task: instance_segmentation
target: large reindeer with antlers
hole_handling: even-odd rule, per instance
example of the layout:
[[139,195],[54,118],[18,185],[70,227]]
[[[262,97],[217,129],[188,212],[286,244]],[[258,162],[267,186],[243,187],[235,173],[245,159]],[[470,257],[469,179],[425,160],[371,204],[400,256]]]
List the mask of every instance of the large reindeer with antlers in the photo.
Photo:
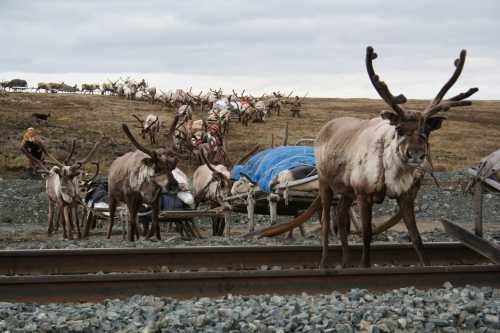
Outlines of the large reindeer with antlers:
[[[51,237],[53,229],[53,221],[54,205],[57,205],[61,219],[65,238],[73,239],[71,227],[70,215],[75,216],[75,222],[77,229],[78,238],[82,237],[77,216],[77,203],[79,200],[79,187],[81,183],[81,178],[83,173],[82,166],[90,161],[90,160],[96,152],[99,146],[99,142],[96,143],[94,147],[85,159],[78,161],[71,166],[65,165],[56,160],[46,149],[41,141],[37,142],[49,162],[55,165],[51,170],[48,170],[43,163],[30,155],[25,149],[21,148],[21,151],[39,167],[39,171],[48,175],[46,179],[46,193],[49,200],[49,223],[47,233]],[[66,164],[69,162],[69,157],[65,163]]]
[[443,97],[459,78],[465,63],[466,51],[460,52],[460,58],[455,61],[456,71],[424,111],[415,111],[405,110],[400,106],[407,101],[404,95],[393,96],[386,85],[373,70],[372,60],[378,58],[372,47],[368,47],[366,54],[366,66],[370,80],[378,93],[392,110],[381,112],[381,118],[363,120],[347,117],[332,120],[321,129],[315,140],[315,152],[320,188],[320,195],[323,215],[321,221],[323,236],[323,254],[320,267],[329,267],[328,244],[331,201],[334,193],[341,194],[340,202],[335,211],[335,220],[338,225],[343,253],[343,267],[352,267],[347,238],[347,218],[348,210],[354,200],[358,203],[362,222],[363,244],[363,252],[360,267],[370,267],[370,258],[369,251],[372,238],[372,207],[374,203],[381,203],[386,196],[396,199],[402,213],[403,219],[422,265],[431,265],[424,252],[422,242],[416,224],[414,210],[414,201],[423,174],[422,167],[429,163],[431,168],[429,136],[431,132],[439,129],[446,117],[435,115],[441,111],[448,111],[451,107],[471,106],[471,101],[462,101],[477,92],[478,88],[472,88],[468,91],[443,101]]
[[114,218],[118,201],[127,204],[130,220],[128,231],[128,241],[134,241],[134,235],[138,240],[140,237],[137,222],[137,214],[139,206],[143,203],[152,204],[153,218],[153,227],[148,234],[148,238],[154,235],[161,240],[158,216],[159,212],[159,200],[163,189],[173,193],[179,190],[179,185],[172,172],[176,167],[179,158],[185,160],[189,159],[189,155],[175,153],[173,149],[174,131],[179,119],[179,115],[176,115],[167,134],[163,135],[166,139],[166,147],[156,150],[150,150],[139,144],[130,131],[126,124],[121,125],[123,130],[131,142],[138,150],[126,154],[116,159],[112,164],[109,171],[108,184],[110,220],[106,238],[110,238],[114,222]]

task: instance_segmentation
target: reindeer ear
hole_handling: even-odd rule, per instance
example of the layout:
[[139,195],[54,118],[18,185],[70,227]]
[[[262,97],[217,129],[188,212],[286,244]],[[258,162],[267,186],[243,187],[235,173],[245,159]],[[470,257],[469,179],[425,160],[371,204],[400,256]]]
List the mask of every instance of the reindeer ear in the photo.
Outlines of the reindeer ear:
[[397,126],[400,122],[400,117],[396,112],[392,111],[385,110],[381,112],[381,116],[384,120],[388,120],[390,121],[390,125]]
[[429,125],[430,129],[430,131],[434,131],[440,129],[442,125],[442,122],[448,118],[445,116],[434,116],[436,117],[432,117],[427,120],[427,124]]
[[142,160],[141,158],[141,163],[147,166],[152,166],[153,162],[152,164],[152,159],[150,158],[143,158]]

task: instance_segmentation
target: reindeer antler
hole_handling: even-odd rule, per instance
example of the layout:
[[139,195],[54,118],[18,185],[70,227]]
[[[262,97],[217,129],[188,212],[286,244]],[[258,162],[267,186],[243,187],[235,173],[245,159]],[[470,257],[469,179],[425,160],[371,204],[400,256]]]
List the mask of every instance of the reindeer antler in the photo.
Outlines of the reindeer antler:
[[93,149],[91,151],[88,155],[84,160],[78,161],[73,165],[69,168],[72,170],[78,169],[79,168],[83,165],[89,162],[93,156],[97,151],[100,145],[100,143],[98,142],[96,142]]
[[460,54],[460,58],[455,60],[454,64],[456,67],[455,71],[452,76],[439,92],[435,98],[434,98],[423,112],[419,120],[419,132],[424,133],[425,122],[433,115],[441,111],[448,111],[451,107],[472,106],[472,101],[462,101],[475,93],[480,89],[476,88],[471,88],[467,91],[444,101],[441,100],[448,91],[455,83],[458,79],[464,67],[466,56],[466,50],[462,50]]
[[235,162],[235,166],[240,164],[246,159],[254,154],[260,147],[260,143],[257,143],[255,147],[248,153]]
[[166,140],[166,154],[178,157],[179,159],[188,160],[190,155],[186,154],[179,154],[175,152],[174,152],[173,148],[174,140],[174,134],[176,126],[179,120],[179,115],[175,115],[174,119],[168,131],[164,136]]
[[369,46],[368,45],[366,55],[366,66],[369,77],[372,84],[382,99],[399,115],[404,119],[406,119],[406,113],[404,109],[399,106],[399,104],[403,104],[407,101],[406,97],[402,94],[397,96],[393,96],[385,82],[379,80],[379,76],[375,74],[372,61],[377,58],[378,54],[374,53],[373,47]]
[[139,150],[152,157],[153,157],[153,153],[156,157],[156,153],[139,144],[130,131],[130,130],[126,124],[122,124],[122,129],[126,135],[135,147]]
[[37,143],[40,147],[43,153],[48,159],[53,164],[59,167],[59,168],[63,168],[65,166],[62,164],[49,153],[46,149],[41,140],[37,140]]
[[67,166],[68,165],[71,158],[75,150],[76,145],[76,141],[74,138],[72,141],[72,147],[69,155],[65,161],[64,160],[64,164]]
[[85,186],[91,182],[92,180],[96,178],[99,173],[100,165],[100,161],[90,163],[96,165],[96,171],[94,175],[89,179],[84,181],[83,186]]
[[23,148],[21,148],[22,153],[28,158],[32,161],[43,170],[39,171],[38,169],[37,172],[44,173],[50,173],[50,172],[41,161],[37,159],[30,154]]
[[140,122],[141,126],[137,126],[135,127],[142,128],[143,128],[143,125],[144,121],[143,121],[135,115],[132,116],[134,117]]

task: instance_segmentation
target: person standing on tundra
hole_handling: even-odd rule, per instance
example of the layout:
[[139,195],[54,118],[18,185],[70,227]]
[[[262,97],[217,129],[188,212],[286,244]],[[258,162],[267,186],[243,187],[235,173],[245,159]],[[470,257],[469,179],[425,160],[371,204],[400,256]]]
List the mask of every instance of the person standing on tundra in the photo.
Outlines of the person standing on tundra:
[[[37,143],[39,141],[43,143],[41,139],[36,133],[34,128],[30,127],[24,135],[21,147],[23,148],[34,157],[39,160],[42,160],[42,151],[40,147]],[[30,159],[26,157],[26,166],[28,173],[28,180],[33,180],[33,171],[36,165]]]
[[301,102],[300,101],[298,96],[297,95],[292,103],[291,102],[292,106],[291,109],[290,109],[292,117],[296,117],[294,116],[297,115],[297,118],[301,118],[300,115]]

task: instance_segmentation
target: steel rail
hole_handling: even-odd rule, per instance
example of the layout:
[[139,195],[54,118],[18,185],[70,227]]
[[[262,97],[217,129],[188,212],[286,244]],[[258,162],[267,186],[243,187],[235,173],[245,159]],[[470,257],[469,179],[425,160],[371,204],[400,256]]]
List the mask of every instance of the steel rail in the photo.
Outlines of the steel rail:
[[[188,270],[198,270],[203,267],[209,270],[252,270],[259,269],[264,265],[269,267],[278,266],[282,268],[318,268],[323,248],[319,245],[301,245],[299,246],[239,246],[142,248],[88,249],[54,250],[14,250],[0,251],[0,275],[45,275],[102,273],[119,272],[123,273],[160,272],[162,266],[167,266],[170,271],[181,269]],[[460,265],[492,262],[488,259],[458,242],[448,243],[424,243],[425,252],[432,265]],[[404,244],[372,244],[370,255],[372,265],[385,266],[408,266],[419,264],[419,259],[411,243]],[[333,268],[341,264],[342,252],[340,245],[329,245],[329,251]],[[349,245],[354,263],[361,261],[362,244]]]
[[220,297],[230,293],[236,295],[269,294],[291,295],[306,292],[310,294],[328,294],[334,291],[345,292],[355,288],[362,288],[374,292],[412,286],[420,289],[441,288],[446,281],[457,287],[468,285],[500,287],[500,266],[444,266],[435,267],[321,269],[295,269],[259,271],[193,272],[181,273],[126,274],[50,276],[14,277],[0,277],[0,302],[20,302],[31,301],[41,304],[56,302],[99,302],[105,299],[127,298],[137,294],[170,297],[180,299],[186,299],[194,297]]

